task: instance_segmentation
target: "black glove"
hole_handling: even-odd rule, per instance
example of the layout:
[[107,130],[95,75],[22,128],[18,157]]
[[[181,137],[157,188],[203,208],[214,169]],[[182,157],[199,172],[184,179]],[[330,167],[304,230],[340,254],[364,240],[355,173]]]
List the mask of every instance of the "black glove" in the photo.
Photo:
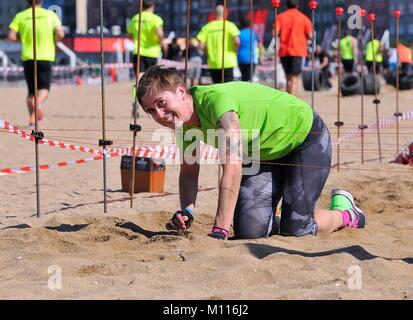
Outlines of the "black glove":
[[172,217],[169,223],[166,224],[166,227],[168,230],[173,229],[171,230],[176,230],[176,228],[173,228],[169,226],[173,221],[173,224],[178,226],[180,224],[175,222],[177,219],[176,215],[177,216],[179,213],[182,217],[186,216],[187,218],[187,220],[185,222],[186,229],[190,228],[194,220],[194,212],[190,209],[187,208],[183,210],[176,211]]

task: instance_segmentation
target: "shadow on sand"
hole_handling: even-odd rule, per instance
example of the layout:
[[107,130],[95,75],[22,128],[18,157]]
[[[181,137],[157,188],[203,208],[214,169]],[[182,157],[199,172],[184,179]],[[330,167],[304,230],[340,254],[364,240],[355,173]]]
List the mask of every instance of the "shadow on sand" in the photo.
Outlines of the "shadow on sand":
[[342,253],[347,253],[351,255],[360,261],[373,260],[371,259],[381,258],[390,261],[396,261],[400,260],[408,264],[413,264],[413,257],[399,258],[389,258],[373,255],[360,246],[357,245],[346,247],[325,251],[317,252],[310,253],[301,251],[293,250],[261,244],[251,243],[244,244],[251,253],[254,256],[258,259],[262,259],[272,254],[281,253],[285,253],[291,255],[297,255],[310,258],[317,257],[322,257]]

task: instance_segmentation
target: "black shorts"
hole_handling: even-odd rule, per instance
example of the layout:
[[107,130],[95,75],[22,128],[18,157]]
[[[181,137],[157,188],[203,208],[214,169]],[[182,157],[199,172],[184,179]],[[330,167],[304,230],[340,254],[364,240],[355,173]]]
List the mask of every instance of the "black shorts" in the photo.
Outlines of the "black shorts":
[[312,127],[303,143],[289,154],[280,159],[260,163],[259,172],[254,175],[243,175],[234,216],[234,231],[236,239],[252,239],[266,237],[278,233],[277,227],[274,221],[274,214],[278,203],[282,197],[280,233],[287,236],[303,236],[309,234],[316,235],[318,230],[314,217],[315,205],[320,196],[330,171],[332,152],[332,146],[330,134],[322,119],[315,112]]
[[[251,81],[251,65],[249,64],[240,64],[238,65],[241,73],[242,79],[242,81]],[[255,71],[256,65],[256,64],[253,64],[253,68],[252,72],[253,76]]]
[[351,73],[353,72],[354,64],[354,60],[352,59],[350,60],[342,59],[342,63],[344,68],[344,71],[347,73]]
[[[50,90],[50,88],[52,77],[52,61],[37,61],[37,86],[38,90],[47,89],[45,90]],[[28,88],[29,95],[34,95],[34,60],[23,61],[24,73]]]
[[287,56],[285,57],[281,57],[280,59],[285,73],[288,77],[290,75],[297,76],[301,73],[302,67],[302,63],[303,59],[302,57],[292,56]]
[[[366,65],[368,69],[368,70],[371,74],[373,71],[373,63],[374,65],[373,61],[366,61]],[[380,62],[376,62],[376,73],[380,73],[381,68],[381,64]]]
[[[221,83],[222,81],[222,69],[209,69],[209,70],[213,83]],[[227,82],[234,81],[234,77],[233,72],[234,72],[233,68],[224,68],[224,82]]]
[[[145,72],[146,70],[152,66],[156,65],[158,59],[156,58],[141,56],[140,57],[140,72]],[[137,69],[137,55],[133,55],[133,59],[134,71],[136,75]]]

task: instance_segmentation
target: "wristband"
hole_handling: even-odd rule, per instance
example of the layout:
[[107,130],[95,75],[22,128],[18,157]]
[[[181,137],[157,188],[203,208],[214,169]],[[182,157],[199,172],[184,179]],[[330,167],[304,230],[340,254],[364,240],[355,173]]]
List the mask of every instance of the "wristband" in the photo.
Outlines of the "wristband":
[[209,236],[213,238],[219,239],[220,240],[224,240],[228,237],[229,233],[229,231],[223,228],[218,227],[214,226],[213,227],[211,231],[208,235]]
[[192,215],[193,218],[195,218],[195,214],[193,210],[189,208],[184,208],[186,209],[182,210]]
[[218,227],[214,226],[213,225],[213,229],[212,227],[211,233],[221,233],[225,235],[225,237],[228,237],[229,233],[229,231],[223,228]]

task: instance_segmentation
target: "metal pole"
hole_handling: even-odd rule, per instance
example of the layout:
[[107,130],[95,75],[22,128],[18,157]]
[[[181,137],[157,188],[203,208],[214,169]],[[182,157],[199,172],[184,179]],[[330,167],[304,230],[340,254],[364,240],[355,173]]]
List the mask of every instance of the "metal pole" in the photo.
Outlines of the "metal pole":
[[142,10],[143,4],[143,0],[139,0],[139,7],[138,30],[138,37],[137,60],[137,64],[135,78],[135,88],[134,111],[134,121],[133,125],[130,125],[130,128],[133,132],[132,160],[130,176],[130,208],[133,208],[134,192],[135,180],[134,182],[135,173],[136,151],[135,152],[136,146],[136,139],[137,133],[140,129],[137,123],[137,116],[136,111],[137,113],[138,103],[137,94],[139,81],[140,65],[140,54],[141,38]]
[[313,32],[312,30],[312,77],[311,96],[311,106],[314,110],[314,90],[315,72],[315,65],[314,67],[315,59],[315,42],[314,35],[315,37],[314,18],[315,20],[314,14],[314,10],[312,10]]
[[228,1],[224,0],[224,5],[223,3],[224,8],[223,15],[223,29],[222,48],[222,60],[221,77],[221,81],[223,84],[225,79],[224,74],[224,68],[225,50],[225,41],[226,23],[226,18],[227,2]]
[[277,22],[278,8],[280,4],[280,0],[272,0],[272,4],[274,9],[274,34],[274,88],[277,89]]
[[112,141],[106,140],[105,114],[105,92],[104,69],[104,47],[103,26],[104,28],[103,21],[103,0],[100,0],[100,47],[101,69],[101,92],[102,114],[102,138],[99,142],[99,146],[102,146],[103,150],[103,179],[104,201],[104,213],[107,213],[107,185],[106,164],[106,146],[111,145]]
[[378,141],[379,157],[379,161],[382,162],[381,143],[380,135],[379,120],[379,114],[378,105],[380,104],[380,100],[377,97],[376,67],[376,53],[374,49],[375,32],[374,28],[375,14],[371,12],[368,16],[370,23],[371,31],[372,47],[371,45],[373,57],[373,74],[374,90],[375,100],[374,98],[373,102],[375,105],[376,113],[377,129]]
[[[225,23],[227,16],[227,0],[224,0],[224,15],[222,19],[223,23],[222,24],[222,58],[221,63],[222,61],[221,70],[221,82],[224,83],[225,81],[225,71],[224,67],[225,51]],[[219,188],[219,183],[221,179],[221,164],[218,164],[218,190]]]
[[[336,120],[335,124],[337,127],[337,141],[339,140],[340,136],[340,127],[344,125],[342,121],[340,121],[340,98],[341,92],[340,94],[341,80],[341,50],[340,46],[341,30],[341,15],[342,17],[344,11],[342,7],[337,7],[336,9],[336,13],[338,17],[338,55],[337,59],[338,67],[338,76],[337,109],[337,122]],[[340,144],[337,144],[337,171],[339,171],[340,163]]]
[[362,9],[361,8],[360,13],[362,24],[359,34],[360,38],[361,52],[360,64],[361,80],[361,123],[359,127],[361,134],[361,161],[363,165],[364,163],[364,130],[367,129],[367,125],[364,124],[364,70],[364,51],[363,30],[363,26],[364,18],[366,14],[366,10]]
[[186,41],[185,60],[185,84],[187,81],[188,61],[189,48],[190,38],[190,9],[191,1],[189,0],[187,0],[187,6],[186,25]]
[[[222,59],[221,78],[221,82],[224,83],[225,79],[224,68],[225,50],[225,44],[226,20],[227,2],[228,1],[224,0],[224,5],[223,3],[224,8],[223,15],[223,30],[222,49]],[[217,181],[218,189],[219,189],[220,180],[221,174],[221,166],[222,165],[218,164],[218,183]]]
[[399,146],[399,122],[401,115],[399,111],[399,92],[400,88],[399,71],[400,57],[398,52],[398,48],[400,43],[399,36],[399,19],[402,13],[398,10],[394,10],[394,15],[396,19],[396,51],[397,55],[396,76],[396,114],[395,112],[396,120],[396,154],[400,151]]
[[36,48],[37,46],[36,23],[36,9],[35,0],[32,3],[32,17],[33,39],[33,53],[34,75],[34,103],[35,125],[35,129],[30,133],[35,139],[35,151],[36,173],[36,201],[37,215],[38,219],[41,215],[40,208],[40,185],[39,162],[39,150],[38,143],[43,137],[43,133],[38,131],[38,102],[37,100],[38,96],[37,67],[37,52]]
[[311,106],[314,110],[314,92],[315,72],[315,24],[315,10],[317,6],[318,5],[316,1],[310,1],[309,5],[312,12],[312,27],[313,25],[312,32],[312,76],[311,95]]
[[250,82],[254,81],[253,80],[253,40],[253,0],[250,0]]

